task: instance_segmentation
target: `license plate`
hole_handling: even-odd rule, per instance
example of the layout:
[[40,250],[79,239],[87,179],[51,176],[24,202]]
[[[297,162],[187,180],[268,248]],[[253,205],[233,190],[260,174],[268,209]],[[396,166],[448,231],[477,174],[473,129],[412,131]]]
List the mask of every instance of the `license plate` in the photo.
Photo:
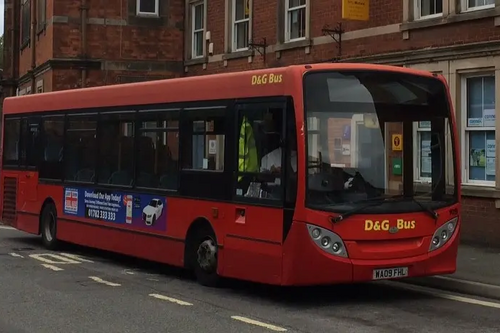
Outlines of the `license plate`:
[[374,270],[373,273],[373,280],[390,279],[406,277],[408,276],[408,267],[396,267],[398,268],[378,269]]

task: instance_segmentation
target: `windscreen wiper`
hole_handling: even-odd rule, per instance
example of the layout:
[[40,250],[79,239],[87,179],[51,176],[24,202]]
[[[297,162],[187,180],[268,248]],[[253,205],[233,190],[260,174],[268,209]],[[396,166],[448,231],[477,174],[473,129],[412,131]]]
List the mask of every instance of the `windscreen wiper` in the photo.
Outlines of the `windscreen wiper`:
[[409,198],[402,195],[397,195],[390,197],[379,197],[371,199],[367,199],[368,203],[362,206],[357,207],[344,213],[332,218],[332,223],[337,223],[342,221],[346,218],[354,214],[356,214],[367,208],[377,206],[387,202],[400,202],[409,199],[413,202],[417,204],[418,206],[435,220],[437,221],[438,217],[439,216],[437,212],[425,206],[420,202],[416,200],[413,196]]
[[[379,205],[386,202],[393,197],[379,197],[375,198],[366,200],[368,203],[362,206],[357,207],[342,214],[340,214],[332,219],[332,223],[337,223],[342,221],[346,218],[363,210],[367,208]],[[399,194],[398,196],[395,197],[399,197]]]
[[424,205],[412,196],[411,198],[407,197],[401,197],[394,201],[396,202],[400,202],[409,199],[411,199],[412,202],[416,203],[419,207],[436,221],[438,220],[439,214],[434,210]]

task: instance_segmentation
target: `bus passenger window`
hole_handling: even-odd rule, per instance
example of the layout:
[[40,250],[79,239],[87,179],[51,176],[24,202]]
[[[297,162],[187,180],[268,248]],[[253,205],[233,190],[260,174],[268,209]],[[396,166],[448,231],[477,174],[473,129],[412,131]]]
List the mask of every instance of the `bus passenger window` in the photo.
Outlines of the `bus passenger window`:
[[62,179],[63,171],[63,149],[64,143],[63,139],[64,131],[64,116],[56,116],[54,117],[44,117],[42,121],[42,154],[39,173],[40,173],[40,178],[51,179]]
[[[239,117],[239,124],[240,132],[238,144],[238,183],[236,191],[237,196],[251,197],[273,199],[282,199],[282,187],[281,183],[283,171],[282,166],[282,162],[284,154],[283,129],[283,107],[265,104],[255,105],[242,105]],[[297,169],[296,157],[290,161],[290,166],[295,173]]]
[[21,122],[20,119],[9,119],[7,118],[3,127],[5,132],[4,133],[3,158],[3,165],[8,165],[17,166],[19,163],[19,150],[20,130],[20,126]]
[[215,171],[224,171],[225,141],[225,136],[226,126],[224,116],[214,117],[203,120],[195,120],[191,122],[192,135],[190,139],[191,143],[187,142],[186,145],[191,147],[191,151],[189,155],[184,155],[184,163],[183,168],[186,169]]
[[178,113],[164,112],[153,114],[149,113],[144,117],[140,124],[138,142],[137,171],[136,185],[139,187],[150,188],[158,188],[172,190],[177,190],[178,184],[179,136],[179,130]]
[[68,121],[68,127],[66,133],[66,145],[64,149],[65,178],[66,180],[82,182],[94,182],[95,178],[96,160],[96,151],[97,147],[96,140],[97,115],[84,115],[86,116],[70,115]]
[[99,129],[99,160],[98,183],[122,186],[133,186],[134,164],[134,125],[135,113],[129,112],[130,113],[112,114],[102,114]]

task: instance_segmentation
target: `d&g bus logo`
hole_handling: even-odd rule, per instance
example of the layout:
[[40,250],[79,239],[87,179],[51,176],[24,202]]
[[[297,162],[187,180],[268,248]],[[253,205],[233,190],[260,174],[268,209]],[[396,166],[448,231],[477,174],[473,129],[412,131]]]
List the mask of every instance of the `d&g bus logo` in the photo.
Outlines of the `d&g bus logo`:
[[396,219],[396,223],[391,224],[389,220],[384,220],[380,221],[376,220],[365,220],[364,227],[364,231],[386,231],[392,234],[396,233],[400,230],[408,230],[415,229],[417,223],[413,220]]

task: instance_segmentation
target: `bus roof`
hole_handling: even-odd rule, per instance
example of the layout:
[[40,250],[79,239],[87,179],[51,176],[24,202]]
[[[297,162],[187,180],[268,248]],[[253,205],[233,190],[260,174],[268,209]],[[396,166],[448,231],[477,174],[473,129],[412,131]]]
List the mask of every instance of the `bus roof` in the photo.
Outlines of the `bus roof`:
[[[159,80],[145,82],[104,86],[88,88],[67,90],[6,98],[4,102],[3,114],[12,114],[94,108],[99,107],[114,107],[209,100],[274,96],[280,96],[292,93],[293,83],[299,81],[304,72],[314,70],[339,70],[360,69],[389,71],[427,76],[432,76],[430,72],[392,66],[369,64],[343,63],[325,63],[321,64],[308,64],[248,71]],[[271,83],[269,78],[272,74],[275,78],[281,76],[279,83]],[[267,73],[267,81],[259,80]]]

